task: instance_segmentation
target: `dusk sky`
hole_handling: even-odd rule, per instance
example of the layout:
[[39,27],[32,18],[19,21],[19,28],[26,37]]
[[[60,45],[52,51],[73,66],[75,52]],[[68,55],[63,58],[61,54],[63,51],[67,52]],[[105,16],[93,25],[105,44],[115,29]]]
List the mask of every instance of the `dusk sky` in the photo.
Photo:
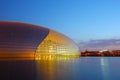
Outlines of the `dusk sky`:
[[38,25],[50,28],[51,29],[55,30],[62,33],[66,35],[72,39],[76,42],[80,44],[84,49],[88,48],[88,49],[92,48],[94,49],[98,47],[99,47],[99,49],[107,48],[108,49],[115,49],[120,48],[120,46],[119,47],[118,43],[120,44],[120,1],[118,0],[0,0],[0,20],[14,21],[21,22],[29,23]]

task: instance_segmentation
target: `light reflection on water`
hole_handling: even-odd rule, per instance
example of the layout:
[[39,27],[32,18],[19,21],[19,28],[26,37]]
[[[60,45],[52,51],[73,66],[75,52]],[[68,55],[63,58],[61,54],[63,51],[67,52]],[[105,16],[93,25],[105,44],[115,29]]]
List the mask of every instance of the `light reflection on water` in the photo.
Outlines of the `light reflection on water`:
[[36,63],[37,67],[36,65],[37,69],[37,77],[38,75],[37,79],[40,80],[72,80],[75,78],[70,76],[74,76],[71,74],[75,74],[71,71],[73,71],[73,65],[75,61],[75,57],[73,60],[73,58],[69,59],[63,58],[64,59],[59,58],[61,59],[47,60],[37,60]]
[[109,77],[110,79],[109,68],[109,64],[108,59],[104,58],[101,58],[101,66],[103,77],[104,80],[110,80]]
[[37,61],[31,60],[5,60],[0,61],[0,80],[119,80],[120,78],[120,58],[118,57],[82,57],[78,58],[61,58],[49,60],[48,59],[36,60]]

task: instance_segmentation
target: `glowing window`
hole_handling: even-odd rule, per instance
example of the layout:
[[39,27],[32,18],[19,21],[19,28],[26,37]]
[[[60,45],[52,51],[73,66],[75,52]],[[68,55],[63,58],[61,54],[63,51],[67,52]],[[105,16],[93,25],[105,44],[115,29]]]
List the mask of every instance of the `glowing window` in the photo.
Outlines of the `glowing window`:
[[38,56],[36,57],[43,55],[76,55],[77,54],[78,55],[79,54],[79,50],[75,43],[70,39],[67,37],[55,31],[51,30],[50,31],[47,37],[41,42],[37,48],[35,56]]

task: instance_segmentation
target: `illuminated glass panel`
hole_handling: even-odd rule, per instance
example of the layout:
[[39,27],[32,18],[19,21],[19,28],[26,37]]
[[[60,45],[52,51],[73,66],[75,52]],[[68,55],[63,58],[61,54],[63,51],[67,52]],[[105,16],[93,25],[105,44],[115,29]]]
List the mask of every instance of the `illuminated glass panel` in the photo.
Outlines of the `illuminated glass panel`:
[[61,55],[59,56],[63,55],[67,55],[65,56],[69,55],[71,56],[74,55],[79,55],[79,49],[77,45],[76,47],[76,45],[72,40],[65,36],[55,31],[51,30],[50,31],[47,37],[41,42],[37,48],[36,52],[35,57],[39,57],[38,58],[42,56],[40,55],[48,56],[48,54],[50,58],[51,55]]

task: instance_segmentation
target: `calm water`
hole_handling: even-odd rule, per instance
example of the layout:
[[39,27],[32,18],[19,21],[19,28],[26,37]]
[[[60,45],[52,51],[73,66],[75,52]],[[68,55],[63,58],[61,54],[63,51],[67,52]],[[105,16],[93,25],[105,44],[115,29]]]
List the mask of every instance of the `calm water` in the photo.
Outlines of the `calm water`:
[[120,80],[120,57],[80,57],[82,58],[71,59],[53,60],[42,60],[38,61],[26,60],[20,60],[0,61],[0,80]]

